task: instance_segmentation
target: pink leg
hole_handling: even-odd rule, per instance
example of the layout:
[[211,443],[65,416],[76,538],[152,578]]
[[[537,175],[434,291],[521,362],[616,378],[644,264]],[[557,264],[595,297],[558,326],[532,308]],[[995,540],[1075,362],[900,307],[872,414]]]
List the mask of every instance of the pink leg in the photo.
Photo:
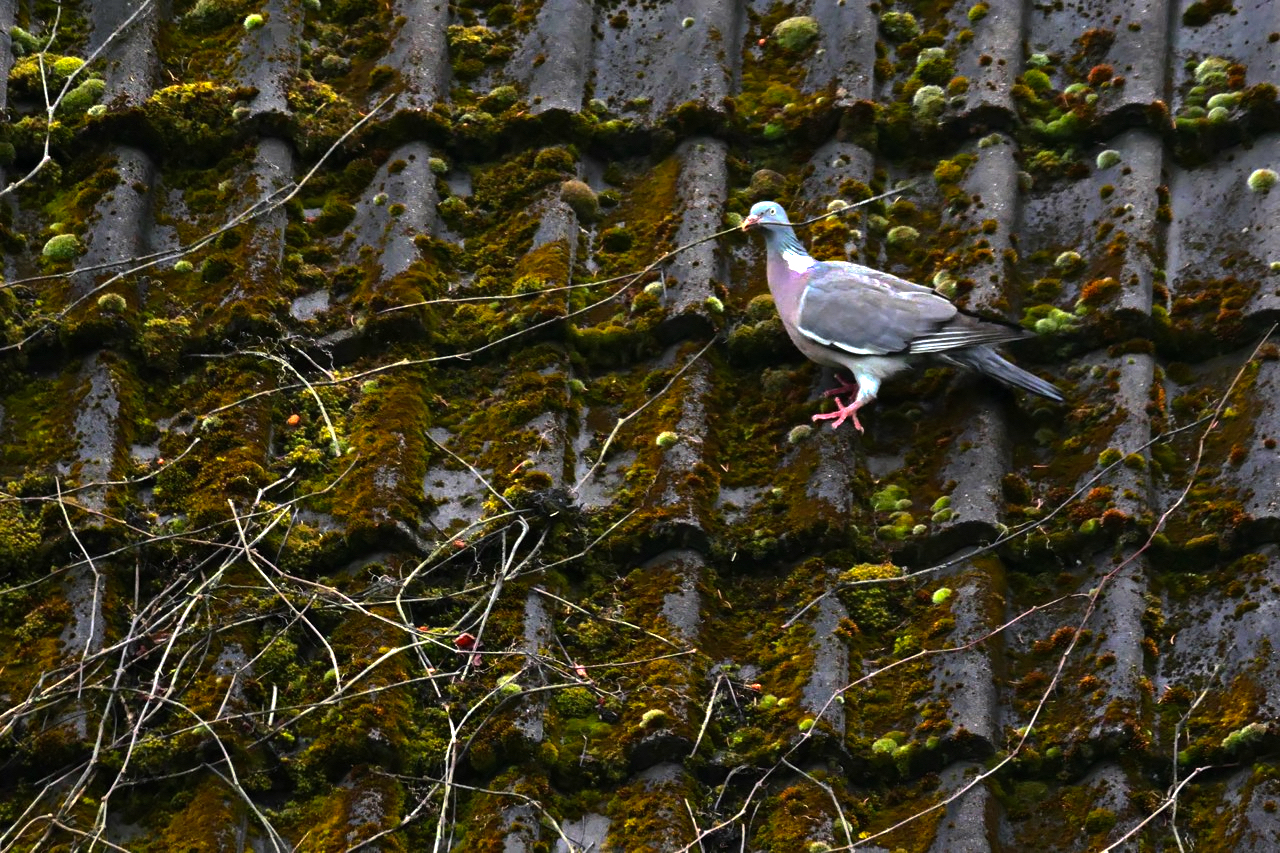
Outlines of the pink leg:
[[822,396],[827,397],[834,397],[841,394],[859,391],[859,383],[855,380],[846,380],[838,374],[834,374],[836,379],[841,384],[837,387],[827,391],[823,392]]
[[837,411],[829,413],[820,413],[812,416],[812,421],[833,420],[832,429],[838,428],[846,419],[851,419],[853,426],[861,433],[865,431],[856,414],[859,408],[871,399],[859,397],[847,406],[837,398]]

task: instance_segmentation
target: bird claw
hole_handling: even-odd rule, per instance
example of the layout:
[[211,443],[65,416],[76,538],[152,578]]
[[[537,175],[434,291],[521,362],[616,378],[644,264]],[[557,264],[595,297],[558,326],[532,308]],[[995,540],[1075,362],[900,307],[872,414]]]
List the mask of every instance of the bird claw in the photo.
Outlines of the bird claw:
[[834,378],[841,384],[837,387],[826,391],[822,393],[822,397],[835,397],[838,395],[859,391],[859,385],[856,380],[846,380],[837,373]]
[[847,419],[851,420],[854,427],[861,433],[865,432],[856,414],[860,404],[857,400],[847,406],[836,398],[837,411],[828,413],[819,413],[812,416],[813,421],[833,420],[832,428],[836,429]]

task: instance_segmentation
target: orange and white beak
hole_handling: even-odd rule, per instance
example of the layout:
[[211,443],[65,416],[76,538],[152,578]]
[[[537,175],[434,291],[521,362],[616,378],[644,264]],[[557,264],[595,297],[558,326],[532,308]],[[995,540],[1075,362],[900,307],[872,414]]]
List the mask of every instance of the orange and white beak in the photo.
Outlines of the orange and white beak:
[[745,231],[759,223],[759,215],[747,215],[742,221],[740,227],[741,230]]

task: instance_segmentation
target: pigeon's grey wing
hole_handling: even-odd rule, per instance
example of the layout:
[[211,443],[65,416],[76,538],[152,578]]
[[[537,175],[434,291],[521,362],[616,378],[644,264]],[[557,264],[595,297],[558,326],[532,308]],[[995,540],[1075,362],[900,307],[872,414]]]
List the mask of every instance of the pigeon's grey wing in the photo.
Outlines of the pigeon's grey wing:
[[941,333],[958,312],[954,305],[931,290],[881,272],[847,263],[818,263],[810,276],[799,303],[796,324],[800,332],[817,343],[857,355],[883,355],[914,352],[914,342]]
[[842,262],[827,262],[812,273],[800,305],[798,326],[802,333],[819,343],[856,354],[881,355],[892,353],[927,354],[1007,342],[1025,337],[1025,331],[961,314],[952,303],[931,289],[878,270]]
[[951,350],[966,349],[1003,343],[1028,337],[1029,333],[1022,329],[961,314],[938,331],[923,335],[912,341],[911,353],[943,353]]

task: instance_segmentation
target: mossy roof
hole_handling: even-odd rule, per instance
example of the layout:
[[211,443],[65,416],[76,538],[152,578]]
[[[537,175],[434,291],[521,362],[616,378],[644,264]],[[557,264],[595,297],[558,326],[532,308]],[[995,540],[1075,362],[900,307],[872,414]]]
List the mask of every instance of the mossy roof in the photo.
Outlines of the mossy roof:
[[[1278,836],[1276,594],[1280,576],[1280,350],[1266,337],[1279,312],[1277,29],[1267,4],[1082,5],[794,3],[370,2],[122,4],[84,0],[0,9],[0,185],[0,377],[0,844],[70,849],[97,835],[127,850],[554,850],[1101,849],[1121,841],[1152,849],[1263,849]],[[883,267],[1037,333],[1010,355],[1064,390],[1065,405],[1025,398],[936,364],[886,384],[858,433],[810,425],[834,379],[791,348],[766,294],[760,243],[731,227],[761,197],[783,201],[795,220],[897,188],[901,192],[800,230],[815,255]]]

